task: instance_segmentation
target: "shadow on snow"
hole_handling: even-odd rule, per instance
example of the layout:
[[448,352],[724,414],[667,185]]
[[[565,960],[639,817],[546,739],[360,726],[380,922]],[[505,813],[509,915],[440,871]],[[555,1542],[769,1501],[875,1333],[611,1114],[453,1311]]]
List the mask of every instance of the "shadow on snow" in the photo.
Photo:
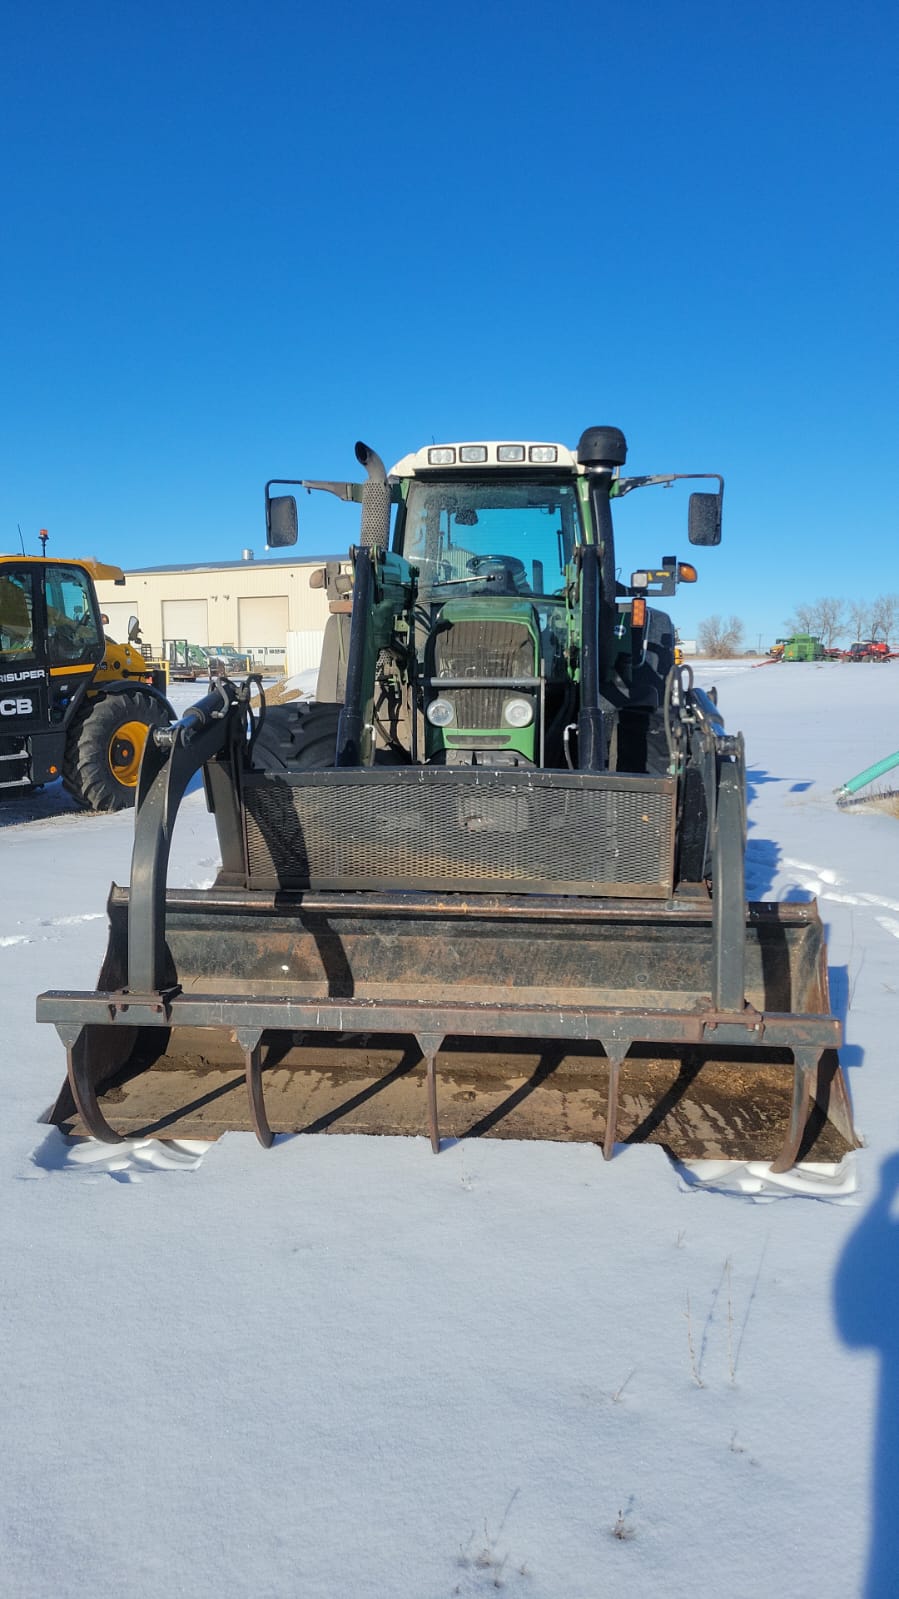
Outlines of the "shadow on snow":
[[880,1373],[871,1474],[871,1526],[864,1599],[893,1599],[899,1588],[899,1518],[896,1514],[896,1496],[899,1485],[899,1212],[899,1152],[888,1157],[880,1169],[878,1193],[844,1247],[834,1281],[834,1315],[840,1336],[850,1348],[875,1350],[880,1356]]

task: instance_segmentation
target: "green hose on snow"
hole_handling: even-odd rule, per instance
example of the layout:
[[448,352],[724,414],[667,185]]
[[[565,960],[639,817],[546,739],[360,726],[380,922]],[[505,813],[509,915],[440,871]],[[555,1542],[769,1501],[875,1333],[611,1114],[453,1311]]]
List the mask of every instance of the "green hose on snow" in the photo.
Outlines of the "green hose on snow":
[[843,803],[851,798],[862,788],[895,767],[899,766],[899,750],[875,763],[856,776],[847,781],[836,791],[836,795],[838,804]]

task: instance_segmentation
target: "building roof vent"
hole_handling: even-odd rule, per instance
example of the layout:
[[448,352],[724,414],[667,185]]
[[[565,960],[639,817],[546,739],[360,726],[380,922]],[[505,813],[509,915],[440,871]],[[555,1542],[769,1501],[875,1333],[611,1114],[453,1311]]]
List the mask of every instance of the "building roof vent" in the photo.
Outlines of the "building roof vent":
[[254,559],[254,553],[252,549],[248,548],[244,548],[242,551],[242,560],[246,562],[253,561]]

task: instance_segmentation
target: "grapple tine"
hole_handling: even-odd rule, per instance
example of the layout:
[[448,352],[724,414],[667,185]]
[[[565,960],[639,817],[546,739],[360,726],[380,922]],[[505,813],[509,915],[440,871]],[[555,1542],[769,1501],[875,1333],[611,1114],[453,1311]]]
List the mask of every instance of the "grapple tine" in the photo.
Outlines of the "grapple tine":
[[808,1120],[812,1097],[822,1051],[796,1045],[794,1053],[793,1084],[790,1117],[787,1134],[782,1147],[771,1166],[771,1171],[776,1174],[786,1173],[795,1164]]
[[436,1154],[440,1152],[440,1139],[438,1113],[436,1067],[437,1054],[443,1042],[443,1035],[435,1033],[417,1033],[417,1041],[426,1063],[426,1071],[429,1133],[432,1151]]
[[67,1074],[69,1086],[81,1119],[91,1136],[105,1143],[116,1143],[124,1141],[124,1137],[110,1126],[100,1108],[90,1058],[90,1036],[92,1029],[88,1026],[80,1028],[73,1039],[66,1030],[59,1028],[61,1038],[66,1047]]
[[264,1093],[261,1074],[261,1032],[237,1029],[233,1035],[235,1040],[244,1052],[246,1081],[252,1127],[259,1142],[265,1148],[270,1148],[274,1141],[274,1134],[268,1121],[264,1100]]
[[602,1147],[603,1158],[608,1161],[612,1159],[617,1135],[618,1103],[621,1065],[628,1052],[629,1044],[603,1040],[603,1048],[609,1061],[609,1077],[606,1124]]

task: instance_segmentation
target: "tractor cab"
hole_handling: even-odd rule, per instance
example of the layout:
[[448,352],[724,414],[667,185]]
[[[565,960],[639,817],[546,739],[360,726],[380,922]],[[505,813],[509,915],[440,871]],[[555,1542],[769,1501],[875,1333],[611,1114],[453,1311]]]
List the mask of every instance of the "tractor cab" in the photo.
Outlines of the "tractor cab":
[[[403,479],[394,533],[394,549],[417,573],[416,644],[424,718],[424,760],[430,764],[544,765],[548,731],[552,754],[561,757],[561,714],[569,714],[571,604],[574,552],[583,542],[583,522],[576,478],[544,468],[504,475],[493,466],[490,476],[459,468],[453,477],[440,460],[434,468]],[[441,457],[449,452],[445,447],[424,453]]]

